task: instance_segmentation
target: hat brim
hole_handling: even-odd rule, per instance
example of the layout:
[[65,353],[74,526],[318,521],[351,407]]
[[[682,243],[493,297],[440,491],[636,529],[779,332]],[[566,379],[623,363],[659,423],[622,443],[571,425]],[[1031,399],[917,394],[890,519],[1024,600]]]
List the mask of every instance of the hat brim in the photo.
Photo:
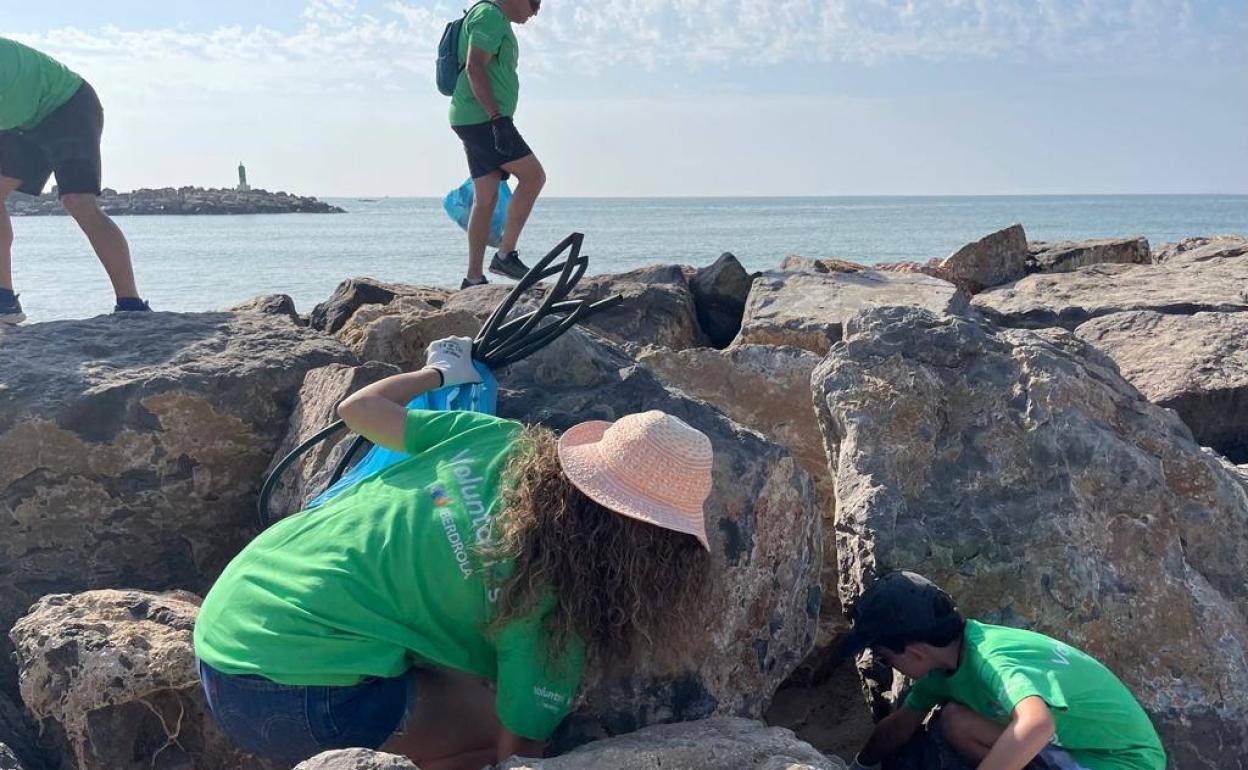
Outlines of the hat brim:
[[614,423],[607,421],[587,421],[570,427],[560,438],[558,444],[558,456],[565,476],[583,493],[592,500],[619,514],[660,527],[693,536],[709,551],[702,506],[681,508],[656,498],[643,489],[630,485],[612,473],[600,450],[600,443],[605,433]]
[[878,641],[874,636],[861,629],[855,628],[847,635],[838,648],[835,665],[839,666],[847,660],[853,659]]

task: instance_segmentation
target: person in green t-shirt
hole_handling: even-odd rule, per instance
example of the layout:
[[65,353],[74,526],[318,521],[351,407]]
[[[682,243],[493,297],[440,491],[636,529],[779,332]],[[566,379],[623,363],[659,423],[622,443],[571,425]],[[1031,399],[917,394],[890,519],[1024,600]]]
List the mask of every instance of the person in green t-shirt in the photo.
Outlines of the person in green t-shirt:
[[467,275],[460,288],[488,283],[482,273],[491,220],[497,204],[500,184],[514,174],[518,184],[509,202],[499,249],[490,261],[490,272],[519,280],[528,271],[516,249],[521,232],[546,181],[544,169],[514,125],[519,92],[518,67],[519,48],[511,24],[523,24],[540,10],[540,0],[481,0],[469,10],[461,28],[458,50],[462,69],[452,95],[449,112],[450,125],[462,141],[473,183],[474,197],[467,230],[469,256]]
[[674,417],[655,411],[575,425],[558,438],[549,430],[475,412],[408,410],[405,403],[431,389],[478,381],[468,338],[450,338],[431,344],[425,368],[371,384],[342,401],[337,410],[350,428],[381,446],[405,452],[410,457],[347,488],[320,506],[283,519],[259,535],[227,566],[204,600],[193,635],[208,707],[227,734],[249,752],[291,765],[330,748],[367,747],[405,755],[426,770],[476,770],[516,754],[535,757],[574,703],[583,667],[621,662],[699,599],[709,564],[703,506],[710,491],[712,452],[708,437]]
[[[1068,645],[1038,633],[964,619],[949,596],[922,576],[901,570],[880,577],[853,606],[854,627],[839,650],[842,661],[868,649],[893,668],[916,681],[901,708],[880,722],[850,769],[867,770],[905,750],[933,748],[940,760],[918,760],[917,765],[1003,770],[1166,770],[1166,755],[1150,719],[1125,685],[1099,661]],[[942,706],[933,730],[920,735],[923,721],[935,706]]]
[[100,144],[103,126],[103,110],[94,89],[81,77],[47,55],[15,41],[0,36],[0,324],[19,324],[26,318],[14,289],[11,268],[13,231],[6,205],[9,194],[16,191],[39,196],[51,175],[55,174],[60,201],[87,237],[112,282],[116,297],[115,312],[150,310],[137,294],[127,241],[115,223],[100,209],[97,198],[101,192],[101,165]]

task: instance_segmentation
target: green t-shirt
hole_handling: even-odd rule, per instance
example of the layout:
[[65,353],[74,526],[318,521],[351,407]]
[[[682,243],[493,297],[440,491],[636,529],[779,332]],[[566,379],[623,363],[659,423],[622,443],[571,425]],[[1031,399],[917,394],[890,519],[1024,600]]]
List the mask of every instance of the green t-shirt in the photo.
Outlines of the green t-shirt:
[[494,615],[498,581],[512,565],[483,563],[475,545],[492,541],[501,475],[522,425],[476,412],[409,410],[404,445],[411,457],[340,493],[326,504],[279,521],[256,538],[230,563],[204,600],[195,630],[195,652],[205,663],[225,673],[258,675],[285,685],[353,686],[366,676],[395,677],[413,666],[440,666],[496,681],[496,706],[501,722],[515,734],[538,741],[547,738],[570,709],[584,663],[583,644],[574,639],[556,659],[550,655],[541,621],[554,605],[553,592],[538,612],[491,635],[483,627]]
[[52,58],[34,49],[6,38],[0,37],[0,131],[17,129],[23,131],[34,129],[55,110],[69,100],[82,85],[82,78]]
[[1110,670],[1091,656],[1046,636],[1029,631],[968,621],[965,629],[961,662],[955,672],[934,671],[916,682],[905,701],[905,707],[925,713],[938,704],[955,701],[1004,726],[1010,720],[1014,707],[1025,698],[1038,695],[1049,707],[1057,729],[1052,743],[1068,751],[1081,765],[1092,770],[1165,770],[1166,761],[1159,737],[1141,706],[1122,682]]
[[[518,60],[518,44],[510,22],[499,8],[491,2],[477,4],[470,10],[460,31],[459,58],[461,67],[466,64],[470,44],[494,55],[486,68],[499,111],[503,116],[514,117],[518,101],[519,83],[517,72]],[[451,100],[449,115],[451,126],[457,126],[488,122],[491,118],[474,96],[465,68],[460,72]]]

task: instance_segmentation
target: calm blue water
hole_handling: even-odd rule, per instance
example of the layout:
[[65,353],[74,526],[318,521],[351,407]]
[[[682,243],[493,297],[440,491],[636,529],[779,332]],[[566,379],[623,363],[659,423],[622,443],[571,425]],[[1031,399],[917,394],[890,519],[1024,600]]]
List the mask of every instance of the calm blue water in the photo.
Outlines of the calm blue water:
[[[616,272],[653,262],[708,264],[724,251],[732,251],[751,270],[775,267],[785,255],[832,256],[869,263],[942,257],[961,245],[1014,222],[1023,223],[1031,240],[1144,235],[1155,245],[1191,236],[1224,233],[1248,234],[1248,196],[1057,196],[1049,197],[665,199],[541,199],[519,245],[524,258],[537,258],[572,230],[584,231],[592,272]],[[353,276],[457,287],[466,263],[466,239],[433,199],[386,199],[376,202],[330,198],[350,213],[338,215],[270,215],[215,217],[117,217],[131,244],[139,288],[157,310],[218,310],[262,293],[289,293],[304,314],[329,295],[340,281]],[[69,218],[15,218],[14,279],[31,322],[92,315],[112,310],[111,289],[86,240]]]

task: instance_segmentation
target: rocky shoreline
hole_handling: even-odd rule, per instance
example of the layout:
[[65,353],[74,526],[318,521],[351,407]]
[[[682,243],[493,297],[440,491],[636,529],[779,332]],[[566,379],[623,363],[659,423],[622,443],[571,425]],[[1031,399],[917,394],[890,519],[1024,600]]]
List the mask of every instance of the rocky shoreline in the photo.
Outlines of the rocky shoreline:
[[[839,770],[902,685],[873,667],[827,666],[848,625],[842,608],[879,572],[905,567],[925,573],[949,589],[969,616],[1055,635],[1099,657],[1131,687],[1158,727],[1175,770],[1234,770],[1248,763],[1248,237],[1200,237],[1154,248],[1141,238],[1063,243],[1030,242],[1017,224],[931,262],[868,267],[832,258],[790,257],[773,270],[751,275],[728,253],[708,267],[660,265],[582,281],[583,295],[624,294],[625,302],[501,373],[500,414],[560,428],[648,408],[666,409],[707,433],[716,449],[713,494],[707,506],[715,589],[689,623],[706,632],[671,662],[644,656],[621,670],[588,672],[577,708],[557,735],[555,758],[506,762],[510,769],[680,767],[690,770]],[[37,324],[0,331],[0,439],[0,623],[11,644],[0,668],[0,768],[246,768],[272,768],[233,749],[205,713],[189,639],[199,600],[226,562],[256,533],[254,503],[260,483],[278,458],[330,421],[337,401],[371,381],[421,364],[426,344],[448,334],[473,334],[508,289],[497,284],[458,292],[355,278],[304,317],[280,294],[217,313],[161,313]],[[323,444],[284,478],[273,507],[293,512],[320,489],[347,442]],[[412,769],[402,758],[354,749],[308,760],[302,770]]]
[[[203,188],[186,186],[178,188],[141,189],[125,193],[106,188],[99,199],[101,207],[108,215],[227,215],[305,213],[346,213],[342,209],[314,198],[257,189],[243,191],[219,188]],[[17,194],[9,196],[7,207],[11,216],[57,216],[67,214],[54,193],[49,193],[36,197]]]

